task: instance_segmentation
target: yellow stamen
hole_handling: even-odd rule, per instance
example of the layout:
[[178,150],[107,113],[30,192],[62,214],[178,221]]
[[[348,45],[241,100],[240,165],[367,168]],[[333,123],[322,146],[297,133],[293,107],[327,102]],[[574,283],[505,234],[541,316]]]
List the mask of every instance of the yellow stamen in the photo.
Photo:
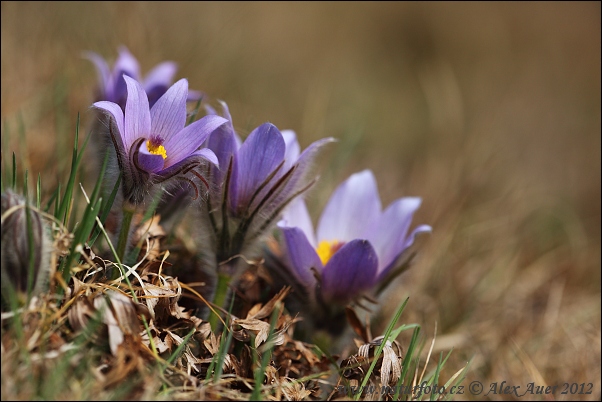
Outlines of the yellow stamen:
[[148,151],[152,154],[159,155],[160,155],[165,159],[167,158],[166,151],[163,145],[157,145],[153,144],[149,139],[146,143]]
[[326,265],[332,256],[340,249],[343,244],[335,240],[331,241],[323,240],[319,244],[316,251],[323,265]]

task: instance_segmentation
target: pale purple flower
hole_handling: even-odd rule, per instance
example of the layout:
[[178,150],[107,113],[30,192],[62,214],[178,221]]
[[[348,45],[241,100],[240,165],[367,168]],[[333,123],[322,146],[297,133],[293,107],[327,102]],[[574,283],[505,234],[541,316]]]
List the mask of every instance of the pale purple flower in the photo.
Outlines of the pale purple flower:
[[[161,183],[173,178],[195,185],[192,178],[196,177],[206,183],[200,172],[196,169],[209,163],[217,164],[218,160],[212,151],[206,148],[198,149],[212,132],[228,121],[220,116],[206,116],[186,127],[186,101],[188,93],[188,83],[186,79],[181,79],[168,89],[164,95],[150,109],[147,94],[139,83],[128,76],[124,76],[127,92],[127,99],[124,113],[118,104],[106,101],[97,102],[93,105],[111,117],[109,130],[117,155],[117,160],[123,176],[123,192],[125,200],[137,204],[142,202],[154,184]],[[187,173],[193,176],[186,177]]]
[[[150,107],[163,95],[172,84],[177,68],[177,64],[172,61],[166,61],[157,65],[142,78],[138,61],[129,51],[125,46],[119,46],[119,54],[111,70],[108,64],[103,57],[94,52],[85,52],[84,56],[94,64],[98,73],[99,83],[98,93],[96,97],[96,101],[106,101],[117,103],[125,111],[125,107],[127,94],[126,84],[123,76],[128,76],[141,83],[142,86],[147,94]],[[195,101],[201,98],[200,92],[194,91],[189,91],[187,98],[188,101]]]
[[301,199],[295,200],[285,212],[282,220],[279,225],[283,233],[285,261],[296,281],[300,282],[312,299],[323,304],[345,304],[384,280],[391,271],[396,266],[401,255],[412,245],[417,234],[431,231],[431,226],[421,225],[410,231],[413,214],[420,207],[421,198],[411,197],[400,198],[393,202],[383,211],[375,179],[371,171],[365,170],[351,176],[335,190],[320,217],[316,234],[304,203]]
[[212,241],[218,263],[245,252],[252,245],[278,220],[284,207],[292,200],[310,187],[315,181],[309,168],[319,150],[334,139],[328,138],[314,142],[301,153],[295,134],[292,130],[279,131],[272,123],[262,124],[251,132],[244,142],[240,141],[234,129],[227,105],[223,102],[224,115],[230,122],[221,126],[209,136],[206,146],[214,151],[219,161],[219,170],[210,166],[209,179],[216,187],[211,191],[202,214],[207,218],[209,231],[208,236]]

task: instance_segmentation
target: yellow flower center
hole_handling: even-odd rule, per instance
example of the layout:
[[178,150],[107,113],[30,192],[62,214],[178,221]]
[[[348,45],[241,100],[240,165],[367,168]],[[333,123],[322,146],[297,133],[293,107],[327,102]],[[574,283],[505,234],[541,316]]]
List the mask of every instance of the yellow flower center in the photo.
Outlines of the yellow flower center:
[[316,251],[323,265],[326,265],[330,258],[345,244],[334,239],[330,241],[327,240],[322,240],[319,244]]
[[151,154],[160,155],[165,159],[167,158],[166,151],[163,145],[160,144],[155,142],[156,141],[147,140],[146,144],[148,150]]

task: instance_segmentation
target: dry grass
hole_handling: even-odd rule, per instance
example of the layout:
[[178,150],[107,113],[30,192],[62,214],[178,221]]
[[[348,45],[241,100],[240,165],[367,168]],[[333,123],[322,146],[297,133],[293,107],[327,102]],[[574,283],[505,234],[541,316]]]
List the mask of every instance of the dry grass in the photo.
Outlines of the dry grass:
[[[326,170],[309,200],[316,214],[335,185],[350,173],[367,167],[375,171],[385,203],[403,195],[419,195],[425,201],[414,222],[432,224],[433,236],[423,241],[417,264],[383,300],[382,328],[401,297],[411,296],[405,320],[419,323],[431,334],[438,322],[437,351],[454,347],[452,370],[474,357],[466,382],[525,384],[593,383],[593,395],[554,395],[555,399],[600,399],[601,308],[600,297],[600,3],[457,4],[387,3],[318,4],[122,3],[30,3],[2,2],[1,117],[14,131],[22,115],[29,147],[25,150],[16,135],[2,148],[19,152],[33,173],[52,171],[58,155],[71,146],[76,112],[81,112],[85,121],[95,81],[93,67],[79,56],[82,50],[95,50],[111,59],[122,42],[139,58],[144,72],[160,60],[171,59],[180,62],[179,76],[187,77],[193,87],[229,103],[236,125],[245,131],[265,121],[296,130],[303,146],[324,135],[340,138],[338,149],[321,163]],[[509,396],[488,395],[489,399],[513,399]],[[456,399],[479,399],[467,394]],[[44,185],[52,186],[52,173]]]

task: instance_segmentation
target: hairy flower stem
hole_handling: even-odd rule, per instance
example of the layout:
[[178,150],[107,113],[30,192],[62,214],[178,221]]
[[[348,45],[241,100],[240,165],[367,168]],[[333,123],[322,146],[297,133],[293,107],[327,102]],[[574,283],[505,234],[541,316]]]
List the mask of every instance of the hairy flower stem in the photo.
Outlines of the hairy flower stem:
[[123,261],[129,241],[130,233],[130,228],[135,209],[130,203],[124,203],[123,210],[123,217],[119,236],[117,250],[117,254],[120,260]]
[[[216,288],[213,299],[213,305],[217,307],[217,308],[224,307],[229,293],[229,284],[231,280],[231,276],[227,274],[223,273],[218,273],[218,277],[217,281]],[[210,315],[209,320],[211,327],[214,332],[217,330],[220,323],[219,316],[211,311]]]

